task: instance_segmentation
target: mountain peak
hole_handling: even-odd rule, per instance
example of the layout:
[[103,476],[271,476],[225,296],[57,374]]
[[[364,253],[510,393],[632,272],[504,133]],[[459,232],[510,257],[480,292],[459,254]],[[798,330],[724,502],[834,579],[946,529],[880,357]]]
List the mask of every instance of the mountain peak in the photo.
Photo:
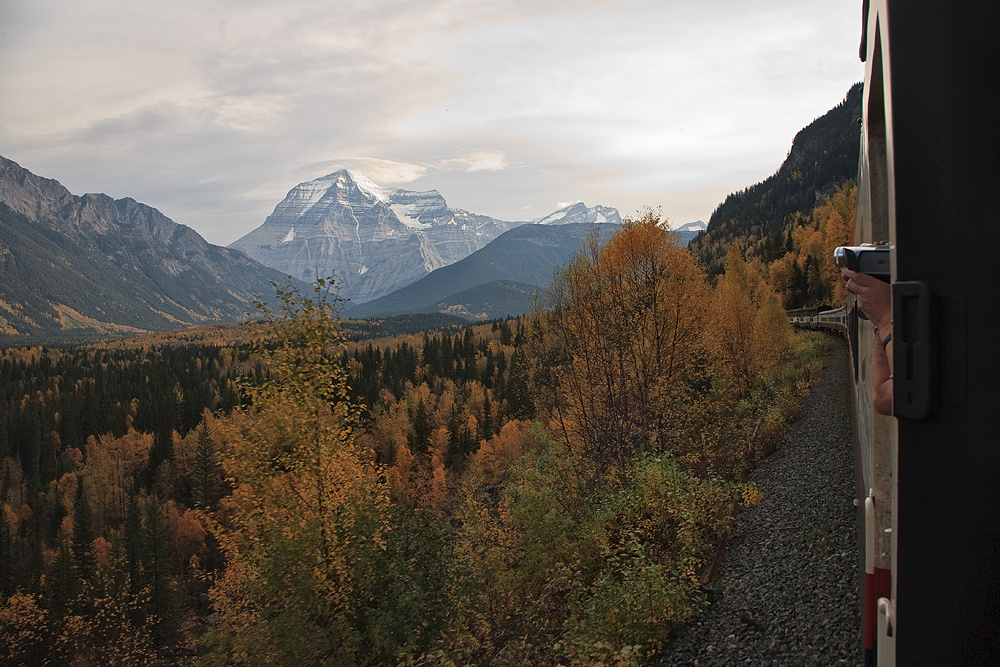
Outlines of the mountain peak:
[[395,189],[387,188],[377,184],[359,172],[345,168],[341,169],[300,184],[297,188],[313,184],[317,187],[307,188],[313,192],[319,192],[323,193],[335,186],[339,191],[348,192],[355,188],[365,194],[371,195],[384,203],[389,203]]
[[681,232],[699,232],[707,229],[707,224],[700,220],[698,220],[693,222],[687,223],[678,227],[672,231]]
[[396,189],[386,188],[375,183],[360,173],[348,170],[344,170],[353,180],[359,189],[374,196],[384,203],[390,203],[393,194]]
[[537,224],[550,225],[556,225],[578,223],[606,223],[621,224],[620,215],[616,208],[601,206],[587,207],[583,201],[560,208],[551,214],[533,221]]
[[[505,221],[451,207],[437,190],[417,191],[381,186],[358,172],[342,169],[293,187],[261,226],[230,244],[264,264],[308,282],[316,276],[336,274],[341,281],[341,295],[358,303],[372,300],[411,283],[439,267],[453,263],[478,250],[504,232],[526,223]],[[542,219],[549,224],[622,222],[617,209],[602,206],[588,207],[581,201]]]

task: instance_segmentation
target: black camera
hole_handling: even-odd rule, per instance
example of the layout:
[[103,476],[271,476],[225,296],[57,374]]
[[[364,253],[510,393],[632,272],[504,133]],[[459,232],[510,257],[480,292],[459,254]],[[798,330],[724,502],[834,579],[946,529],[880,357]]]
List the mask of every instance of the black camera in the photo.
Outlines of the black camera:
[[887,282],[891,280],[890,248],[888,244],[863,244],[859,246],[841,246],[834,249],[834,259],[837,266],[843,268],[847,268],[853,271],[873,276]]

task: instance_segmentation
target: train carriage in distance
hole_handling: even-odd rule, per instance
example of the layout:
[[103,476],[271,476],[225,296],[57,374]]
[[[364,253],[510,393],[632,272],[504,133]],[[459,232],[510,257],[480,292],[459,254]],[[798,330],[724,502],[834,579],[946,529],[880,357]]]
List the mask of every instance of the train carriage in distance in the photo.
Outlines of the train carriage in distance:
[[1000,297],[1000,34],[1000,3],[917,0],[865,0],[861,56],[866,66],[855,244],[887,240],[891,245],[893,399],[892,416],[873,410],[870,363],[875,333],[852,297],[845,308],[788,311],[793,324],[836,331],[847,338],[851,347],[860,537],[862,545],[865,665],[963,666],[1000,664]]

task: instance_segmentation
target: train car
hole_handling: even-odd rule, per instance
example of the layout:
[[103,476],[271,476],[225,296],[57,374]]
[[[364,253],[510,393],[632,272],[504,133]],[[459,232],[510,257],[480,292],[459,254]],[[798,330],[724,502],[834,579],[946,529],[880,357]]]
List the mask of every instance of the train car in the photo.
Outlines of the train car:
[[786,311],[790,323],[794,326],[801,328],[820,330],[846,337],[848,333],[847,324],[848,307],[833,308],[827,305],[815,307],[796,309]]
[[872,409],[871,362],[874,332],[851,298],[845,312],[853,369],[858,477],[865,573],[864,580],[865,665],[1000,665],[1000,338],[998,215],[994,211],[1000,190],[1000,3],[917,0],[866,0],[861,55],[866,64],[856,243],[889,240],[893,305],[893,415],[880,415]]

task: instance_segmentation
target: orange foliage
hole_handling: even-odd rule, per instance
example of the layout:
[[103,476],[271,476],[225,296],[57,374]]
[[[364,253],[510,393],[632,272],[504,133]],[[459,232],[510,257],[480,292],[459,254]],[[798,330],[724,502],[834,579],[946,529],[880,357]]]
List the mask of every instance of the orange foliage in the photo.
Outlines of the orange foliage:
[[782,355],[788,350],[790,330],[784,310],[766,280],[763,265],[755,258],[750,262],[744,262],[737,247],[732,245],[728,254],[725,273],[718,283],[713,301],[711,323],[709,330],[712,349],[725,374],[739,392],[745,389],[750,380],[769,371],[776,366]]
[[702,271],[654,212],[648,210],[639,220],[627,219],[604,246],[592,235],[582,253],[556,279],[546,298],[549,311],[542,314],[533,344],[542,383],[555,383],[555,400],[550,404],[559,428],[571,448],[580,448],[603,465],[622,465],[634,451],[647,445],[663,448],[671,411],[681,398],[687,378],[698,360],[708,294]]
[[[833,252],[836,247],[853,243],[856,218],[857,186],[849,181],[821,204],[814,208],[808,219],[804,219],[790,229],[791,250],[770,265],[770,286],[780,295],[785,306],[803,304],[820,305],[820,301],[835,306],[846,304],[846,294],[839,271],[833,260]],[[805,283],[797,285],[793,284],[795,274],[799,274]],[[805,290],[805,294],[790,295],[793,290]]]

